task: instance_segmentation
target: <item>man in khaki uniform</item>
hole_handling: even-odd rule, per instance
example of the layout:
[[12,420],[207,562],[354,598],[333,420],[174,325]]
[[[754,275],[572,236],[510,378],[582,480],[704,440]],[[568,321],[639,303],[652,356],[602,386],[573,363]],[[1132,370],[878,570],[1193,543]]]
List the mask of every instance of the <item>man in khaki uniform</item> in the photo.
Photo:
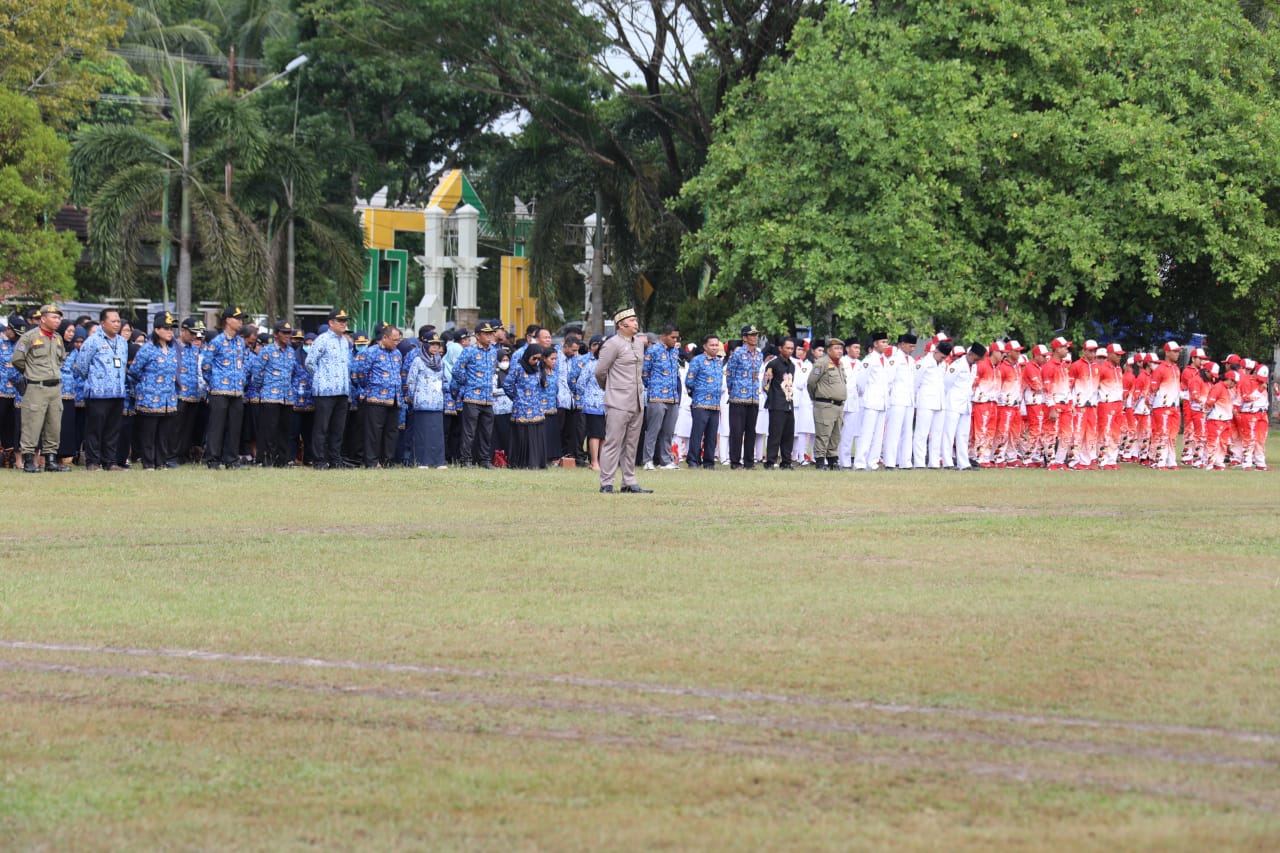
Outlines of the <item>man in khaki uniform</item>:
[[843,341],[834,337],[828,340],[825,354],[816,361],[808,379],[808,388],[814,407],[815,435],[813,456],[817,470],[839,470],[838,452],[841,438],[841,424],[847,392],[846,377],[840,362],[844,352]]
[[622,471],[621,493],[652,493],[638,485],[635,476],[635,466],[639,436],[644,421],[645,393],[642,377],[645,341],[637,336],[639,325],[634,309],[626,308],[617,312],[614,317],[617,334],[607,340],[600,348],[595,369],[596,380],[604,390],[605,436],[600,453],[600,492],[614,493],[613,480],[620,464]]
[[66,354],[63,338],[57,333],[62,320],[61,311],[54,304],[40,307],[38,325],[24,333],[15,345],[12,358],[12,365],[24,374],[27,384],[24,394],[19,447],[26,473],[39,473],[34,458],[42,433],[46,472],[65,472],[71,469],[58,463],[56,452],[59,444],[62,413],[61,370]]

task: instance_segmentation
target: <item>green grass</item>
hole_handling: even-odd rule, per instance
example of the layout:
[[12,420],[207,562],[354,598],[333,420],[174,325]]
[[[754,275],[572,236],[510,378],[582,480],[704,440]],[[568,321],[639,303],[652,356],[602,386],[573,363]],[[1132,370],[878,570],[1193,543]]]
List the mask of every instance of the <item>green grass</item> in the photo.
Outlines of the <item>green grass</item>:
[[642,479],[656,494],[599,496],[590,471],[506,472],[137,472],[29,477],[9,472],[0,533],[0,847],[7,849],[873,849],[877,848],[1274,849],[1280,842],[1280,473],[1125,470],[1115,474],[990,471],[971,473],[654,472]]

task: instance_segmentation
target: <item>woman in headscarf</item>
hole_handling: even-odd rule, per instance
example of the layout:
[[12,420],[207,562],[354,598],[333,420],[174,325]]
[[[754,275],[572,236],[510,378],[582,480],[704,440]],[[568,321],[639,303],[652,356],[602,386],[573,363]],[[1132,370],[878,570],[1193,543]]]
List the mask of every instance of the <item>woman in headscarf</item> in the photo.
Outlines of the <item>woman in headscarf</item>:
[[439,335],[433,333],[423,344],[425,352],[413,360],[407,378],[408,401],[413,410],[412,424],[414,461],[418,468],[446,469],[444,421],[445,400],[450,396],[449,380],[446,375],[443,364],[445,343]]
[[545,421],[544,408],[547,377],[542,368],[543,348],[536,344],[528,344],[517,363],[512,364],[503,385],[505,392],[512,402],[510,445],[507,465],[512,468],[541,469],[546,467]]
[[79,379],[74,372],[74,365],[80,348],[87,336],[85,332],[70,321],[64,321],[59,330],[64,339],[67,357],[62,366],[62,392],[63,408],[58,455],[63,466],[72,465],[79,451],[84,419],[84,400]]
[[166,467],[171,454],[169,446],[170,426],[177,411],[177,393],[176,386],[177,356],[172,347],[176,321],[171,313],[165,311],[157,313],[150,342],[140,347],[129,368],[129,378],[134,388],[136,417],[133,435],[137,450],[141,456],[144,470],[156,470]]

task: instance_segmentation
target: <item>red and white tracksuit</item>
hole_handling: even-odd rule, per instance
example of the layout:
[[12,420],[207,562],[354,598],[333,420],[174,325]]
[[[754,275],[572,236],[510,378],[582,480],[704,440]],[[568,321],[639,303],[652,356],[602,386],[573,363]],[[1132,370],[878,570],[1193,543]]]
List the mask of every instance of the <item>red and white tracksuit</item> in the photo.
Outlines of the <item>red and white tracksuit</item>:
[[1213,384],[1206,397],[1206,424],[1205,469],[1224,469],[1230,436],[1230,429],[1235,412],[1234,394],[1225,381]]
[[1151,372],[1152,444],[1152,467],[1163,468],[1177,468],[1177,458],[1175,451],[1178,422],[1178,407],[1181,395],[1180,376],[1177,364],[1162,360]]
[[1068,372],[1071,383],[1073,408],[1073,423],[1072,436],[1073,452],[1072,467],[1086,467],[1097,462],[1098,440],[1097,432],[1098,424],[1097,410],[1098,394],[1098,366],[1096,362],[1082,358],[1071,363]]
[[[1266,386],[1250,374],[1242,374],[1236,389],[1238,405],[1234,420],[1239,440],[1238,458],[1242,468],[1266,467],[1265,454],[1267,399]],[[1259,430],[1263,433],[1261,441],[1259,439]],[[1261,453],[1261,461],[1257,458]]]
[[997,401],[996,444],[995,461],[1001,464],[1016,466],[1019,461],[1019,446],[1021,438],[1020,407],[1022,402],[1021,397],[1021,382],[1019,370],[1012,360],[1015,356],[1007,356],[997,367],[1000,385]]
[[990,466],[993,462],[996,441],[997,401],[1000,390],[1000,382],[996,364],[995,366],[987,356],[976,363],[976,376],[973,390],[972,435],[973,451],[971,455],[981,466]]
[[1151,424],[1150,389],[1150,371],[1144,368],[1134,378],[1130,392],[1133,400],[1134,433],[1130,453],[1130,461],[1145,462],[1150,458]]
[[1026,463],[1037,467],[1046,464],[1050,458],[1049,431],[1050,425],[1047,419],[1048,415],[1041,367],[1032,360],[1028,360],[1022,367],[1022,389],[1023,401],[1026,412]]
[[1184,440],[1183,459],[1190,458],[1195,465],[1203,465],[1206,435],[1205,402],[1210,387],[1197,371],[1195,375],[1188,378],[1186,384],[1187,398],[1185,402],[1184,429]]
[[1116,466],[1118,462],[1122,428],[1124,387],[1123,367],[1108,360],[1096,362],[1098,373],[1098,405],[1097,410],[1098,428],[1101,462],[1103,466]]
[[1180,460],[1185,464],[1189,463],[1195,456],[1195,450],[1193,438],[1196,434],[1193,424],[1197,417],[1203,420],[1203,411],[1196,413],[1191,404],[1191,397],[1190,386],[1196,380],[1200,379],[1200,372],[1198,368],[1189,364],[1180,371],[1180,395],[1182,418],[1183,446]]
[[1048,360],[1041,368],[1041,379],[1046,398],[1046,404],[1049,408],[1045,447],[1053,447],[1052,465],[1064,465],[1072,440],[1073,423],[1071,397],[1071,386],[1066,364],[1055,357]]

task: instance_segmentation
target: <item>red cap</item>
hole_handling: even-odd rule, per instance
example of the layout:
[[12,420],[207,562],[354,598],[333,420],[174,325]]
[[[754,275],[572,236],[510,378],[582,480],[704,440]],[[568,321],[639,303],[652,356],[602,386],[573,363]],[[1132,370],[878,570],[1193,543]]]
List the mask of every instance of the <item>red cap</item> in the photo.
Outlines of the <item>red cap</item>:
[[1015,339],[1007,342],[1006,346],[1009,351],[1023,352],[1025,348]]
[[1225,360],[1227,364],[1238,365],[1242,363],[1241,357],[1237,354],[1232,353]]
[[1082,344],[1082,349],[1087,350],[1097,350],[1099,347],[1098,343],[1092,339],[1088,339]]
[[1266,364],[1262,364],[1264,365],[1259,365],[1256,371],[1256,376],[1261,379],[1265,379],[1269,378],[1269,370]]
[[1070,348],[1073,342],[1062,337],[1055,337],[1051,343],[1051,348],[1056,349],[1065,347],[1066,348]]
[[1117,342],[1112,342],[1106,346],[1106,353],[1109,354],[1124,355],[1127,351]]
[[1208,357],[1206,351],[1202,348],[1198,347],[1191,350],[1190,357],[1192,358],[1207,359]]
[[1218,376],[1220,373],[1220,369],[1218,364],[1214,362],[1210,362],[1205,365],[1208,372],[1213,376]]
[[1004,344],[1000,341],[993,341],[988,348],[990,352],[998,352],[1002,353],[1006,351]]
[[1224,380],[1229,380],[1234,382],[1238,382],[1240,378],[1239,372],[1235,370],[1230,370],[1224,375]]
[[1051,354],[1049,348],[1042,344],[1038,344],[1032,348],[1031,353],[1032,356],[1047,356]]
[[1170,341],[1165,344],[1163,348],[1164,352],[1175,352],[1180,351],[1181,347],[1176,341]]
[[1252,359],[1246,357],[1243,361],[1243,366],[1245,370],[1252,371],[1257,367],[1257,363]]

